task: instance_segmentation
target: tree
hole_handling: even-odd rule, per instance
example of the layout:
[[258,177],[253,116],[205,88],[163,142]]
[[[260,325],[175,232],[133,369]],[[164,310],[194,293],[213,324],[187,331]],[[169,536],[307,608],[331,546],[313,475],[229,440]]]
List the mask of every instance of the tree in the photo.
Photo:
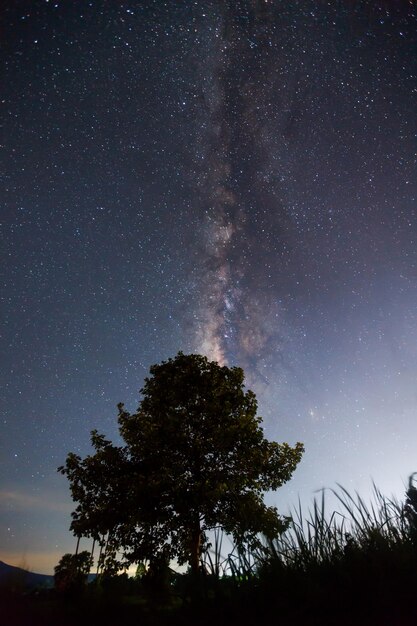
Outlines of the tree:
[[77,554],[72,554],[68,553],[63,556],[58,564],[54,569],[54,579],[55,587],[59,592],[67,594],[72,593],[79,593],[86,584],[92,561],[89,551],[83,551]]
[[125,503],[128,492],[129,471],[131,465],[126,457],[124,448],[113,446],[111,442],[94,430],[91,434],[91,442],[96,454],[88,456],[84,459],[73,453],[68,454],[65,466],[58,467],[58,471],[68,476],[73,499],[78,505],[72,515],[72,521],[70,527],[76,537],[93,537],[93,545],[97,541],[100,545],[99,567],[106,573],[115,573],[117,569],[116,553],[118,548],[116,529],[126,521],[123,514],[126,510]]
[[[123,550],[128,562],[137,562],[146,559],[162,562],[175,557],[179,563],[188,563],[194,573],[198,572],[201,553],[207,548],[208,530],[221,527],[239,544],[257,544],[259,532],[273,537],[285,527],[285,521],[274,507],[267,507],[263,500],[264,491],[276,489],[290,479],[303,453],[303,444],[297,443],[294,447],[267,441],[264,437],[254,392],[244,389],[244,374],[241,368],[221,366],[200,355],[185,355],[180,352],[175,358],[153,366],[141,392],[142,399],[136,413],[130,414],[119,404],[119,419],[120,433],[126,444],[124,448],[116,448],[93,431],[93,443],[97,453],[83,461],[74,455],[68,455],[66,466],[59,469],[70,479],[73,497],[79,504],[73,518],[72,528],[93,533],[110,531],[114,546]],[[101,463],[106,470],[102,473],[95,471]]]

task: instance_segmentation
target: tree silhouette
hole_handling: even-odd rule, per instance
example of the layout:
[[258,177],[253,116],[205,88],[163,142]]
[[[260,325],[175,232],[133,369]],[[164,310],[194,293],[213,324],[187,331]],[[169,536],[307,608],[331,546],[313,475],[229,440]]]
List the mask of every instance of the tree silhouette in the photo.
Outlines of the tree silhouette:
[[54,569],[55,572],[54,577],[55,588],[61,593],[70,594],[79,593],[86,584],[92,561],[91,554],[87,551],[83,551],[77,554],[73,554],[67,553],[61,558],[58,564]]
[[264,491],[276,489],[289,480],[303,453],[303,446],[298,442],[294,447],[267,441],[260,426],[261,418],[256,416],[257,404],[254,392],[244,389],[244,374],[241,368],[221,366],[200,355],[179,353],[175,358],[153,366],[141,392],[142,398],[137,412],[130,414],[119,404],[119,427],[126,446],[118,449],[94,430],[91,437],[96,453],[84,460],[69,453],[65,466],[58,469],[69,478],[74,500],[78,502],[71,527],[74,532],[99,537],[106,533],[113,550],[122,550],[127,562],[138,562],[149,559],[155,562],[176,558],[180,564],[188,562],[193,573],[198,573],[201,553],[207,548],[207,532],[220,526],[239,544],[257,545],[259,533],[273,536],[284,528],[285,522],[274,507],[267,507],[263,500]]
[[69,480],[73,499],[78,505],[73,513],[70,528],[77,537],[91,537],[100,544],[99,567],[107,571],[115,569],[115,556],[118,546],[114,532],[119,525],[124,522],[125,500],[127,492],[129,472],[131,465],[126,458],[124,449],[113,446],[111,442],[94,430],[91,434],[91,442],[96,454],[88,456],[84,459],[73,453],[68,454],[65,465],[58,468],[61,473],[66,474]]

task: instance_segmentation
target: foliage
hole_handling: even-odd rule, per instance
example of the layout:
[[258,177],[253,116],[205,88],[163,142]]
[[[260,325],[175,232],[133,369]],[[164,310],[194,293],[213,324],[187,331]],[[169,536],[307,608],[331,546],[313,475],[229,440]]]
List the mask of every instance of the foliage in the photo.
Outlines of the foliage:
[[81,591],[86,584],[88,576],[92,563],[91,554],[87,551],[83,551],[77,554],[72,554],[68,553],[63,556],[55,568],[55,573],[54,577],[56,590],[62,593],[76,593]]
[[266,540],[266,550],[249,550],[230,561],[232,568],[225,569],[225,561],[218,556],[212,558],[212,564],[220,562],[229,575],[220,577],[216,592],[227,587],[231,591],[230,600],[233,615],[241,615],[234,623],[276,623],[277,610],[283,623],[300,624],[311,623],[332,624],[336,623],[347,624],[416,623],[417,615],[414,598],[417,581],[417,545],[414,512],[415,493],[411,478],[405,504],[383,495],[375,486],[372,500],[367,504],[359,494],[351,494],[341,486],[335,491],[331,490],[338,503],[334,511],[327,512],[325,490],[316,501],[306,516],[300,505],[294,510],[288,530],[271,540]]
[[70,483],[72,497],[78,504],[72,515],[71,529],[76,536],[90,536],[97,540],[107,533],[119,520],[123,485],[122,480],[125,476],[125,471],[127,467],[123,449],[115,447],[94,429],[91,434],[91,442],[96,454],[88,456],[84,459],[73,453],[68,454],[65,465],[58,468],[61,473],[66,474]]
[[409,479],[409,483],[408,488],[406,494],[406,500],[404,510],[405,516],[408,522],[410,529],[410,533],[417,547],[417,489],[413,483],[416,475],[414,472]]
[[281,567],[306,571],[312,568],[332,566],[338,563],[346,564],[354,554],[371,555],[388,553],[404,546],[410,549],[412,544],[411,525],[407,519],[405,507],[396,500],[385,497],[374,484],[374,499],[367,505],[358,493],[354,497],[340,485],[338,491],[332,490],[340,506],[340,510],[334,511],[328,516],[325,505],[325,491],[323,490],[320,500],[314,500],[313,509],[305,519],[300,505],[294,513],[288,531],[267,543],[271,561],[279,562]]
[[115,447],[101,435],[93,431],[91,440],[96,453],[84,459],[69,453],[65,466],[58,469],[69,478],[73,498],[78,504],[70,527],[76,535],[92,536],[103,543],[106,535],[107,554],[114,557],[117,550],[123,550],[127,562],[151,561],[161,564],[175,557],[179,563],[189,563],[195,573],[198,569],[201,556],[208,547],[207,531],[219,527],[232,536],[238,545],[259,546],[259,532],[273,538],[285,528],[286,520],[278,515],[277,509],[264,505],[263,495],[266,490],[275,490],[289,479],[302,456],[303,446],[298,442],[294,447],[267,441],[263,434],[254,393],[244,389],[244,374],[240,368],[223,367],[199,355],[186,355],[179,353],[175,358],[153,366],[141,392],[142,400],[136,413],[130,414],[119,404],[120,433],[126,444],[123,448]]
[[[289,527],[285,533],[266,541],[265,550],[236,545],[228,556],[221,555],[227,541],[221,529],[211,534],[212,545],[202,556],[205,563],[202,590],[198,604],[190,604],[193,577],[166,570],[160,561],[160,577],[157,562],[148,578],[146,574],[138,580],[124,576],[100,576],[79,603],[46,604],[44,624],[68,623],[68,610],[78,606],[79,616],[70,623],[131,624],[210,624],[217,623],[240,624],[319,624],[323,626],[361,624],[376,626],[383,624],[417,624],[415,590],[417,583],[417,546],[413,517],[415,492],[411,476],[404,504],[384,496],[376,487],[371,503],[341,487],[335,492],[338,502],[337,511],[327,510],[328,504],[324,491],[315,501],[307,514],[299,507],[293,513]],[[29,617],[16,623],[36,623]],[[10,605],[10,593],[4,599],[5,607]],[[63,611],[51,618],[53,608]]]

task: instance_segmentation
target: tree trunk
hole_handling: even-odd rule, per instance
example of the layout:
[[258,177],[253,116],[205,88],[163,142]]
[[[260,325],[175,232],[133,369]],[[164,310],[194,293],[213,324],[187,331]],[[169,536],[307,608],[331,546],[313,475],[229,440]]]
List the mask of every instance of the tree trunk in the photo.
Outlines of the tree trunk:
[[200,523],[198,522],[196,527],[192,531],[191,535],[190,558],[190,562],[191,572],[193,576],[197,577],[200,569],[201,541],[201,532]]
[[101,562],[103,548],[105,540],[104,534],[103,537],[100,542],[100,547],[98,560],[97,565],[97,569],[96,576],[98,577],[100,572]]
[[93,538],[93,542],[91,552],[91,557],[89,573],[90,573],[93,562],[94,556],[94,552],[96,540],[97,539]]

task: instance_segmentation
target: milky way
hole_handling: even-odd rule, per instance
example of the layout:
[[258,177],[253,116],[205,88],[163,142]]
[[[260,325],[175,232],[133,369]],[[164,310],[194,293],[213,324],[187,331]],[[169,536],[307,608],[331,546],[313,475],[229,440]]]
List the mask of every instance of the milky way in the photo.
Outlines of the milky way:
[[204,269],[197,349],[221,362],[233,361],[258,372],[258,361],[279,353],[280,309],[276,302],[276,294],[283,291],[283,272],[286,266],[291,222],[283,201],[283,193],[280,178],[286,169],[279,166],[280,144],[285,143],[282,132],[277,127],[279,123],[288,122],[288,111],[283,110],[278,83],[282,79],[280,56],[282,48],[278,47],[272,12],[260,5],[239,14],[225,6],[217,13],[206,36],[209,40],[210,62],[202,70],[202,96],[199,114],[202,128],[197,154],[202,172],[198,182],[204,208],[203,236],[205,243],[206,262]]

